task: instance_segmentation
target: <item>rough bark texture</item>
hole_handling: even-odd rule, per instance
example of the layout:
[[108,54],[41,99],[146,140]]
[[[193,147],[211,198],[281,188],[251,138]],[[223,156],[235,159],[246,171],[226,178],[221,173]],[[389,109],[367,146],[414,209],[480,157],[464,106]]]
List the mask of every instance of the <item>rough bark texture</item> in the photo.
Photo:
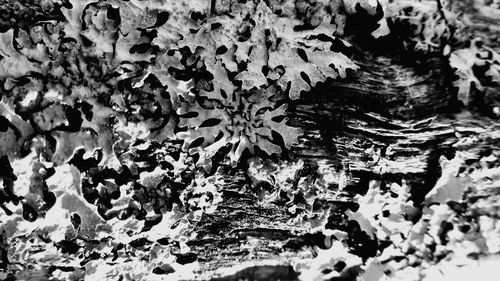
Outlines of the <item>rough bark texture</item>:
[[[398,50],[393,50],[388,47],[389,42],[353,42],[355,57],[360,70],[344,80],[322,84],[289,107],[291,124],[302,127],[306,131],[299,144],[291,149],[295,158],[326,167],[336,174],[343,170],[348,174],[347,186],[344,190],[345,195],[340,198],[324,200],[331,208],[330,221],[337,229],[349,227],[343,212],[349,207],[356,208],[350,200],[354,194],[365,192],[371,179],[383,179],[394,181],[404,179],[412,184],[414,200],[418,202],[434,185],[440,175],[439,156],[452,154],[454,149],[451,144],[468,135],[478,135],[493,130],[498,121],[495,117],[482,114],[482,109],[490,105],[478,103],[465,108],[458,103],[449,82],[449,70],[441,58],[435,57],[419,64]],[[227,175],[227,185],[224,189],[224,201],[214,214],[206,215],[196,229],[197,239],[188,243],[192,252],[178,256],[187,262],[197,259],[202,265],[199,274],[199,279],[229,280],[297,280],[297,275],[287,263],[289,257],[312,256],[312,245],[321,245],[323,237],[287,223],[291,217],[282,206],[260,206],[248,178],[242,171],[233,175]],[[490,47],[500,50],[500,22],[463,3],[463,8],[470,16],[469,31],[482,38]],[[498,140],[489,140],[471,148],[471,152],[478,154],[494,145],[499,145]],[[370,148],[380,149],[380,159],[376,160]],[[384,158],[386,165],[382,171],[379,164],[380,160]]]
[[[356,206],[349,199],[354,194],[366,192],[370,179],[397,181],[404,179],[412,185],[413,201],[420,202],[442,173],[438,158],[442,155],[453,157],[454,149],[451,145],[466,136],[477,135],[498,130],[496,117],[481,113],[487,105],[479,102],[466,108],[458,102],[453,89],[449,87],[450,71],[440,57],[431,58],[420,64],[411,59],[408,54],[401,55],[401,50],[390,50],[389,42],[358,42],[356,53],[357,64],[361,66],[360,70],[348,79],[319,85],[313,92],[305,95],[290,107],[291,124],[302,127],[305,133],[299,144],[291,149],[294,156],[307,162],[325,166],[337,175],[340,170],[348,171],[349,178],[345,192],[345,199],[328,202],[332,209],[330,221],[337,220],[335,228],[348,227],[342,211]],[[296,280],[296,275],[290,267],[286,266],[287,256],[311,256],[310,244],[321,245],[321,235],[305,234],[307,230],[293,227],[285,223],[291,218],[283,207],[260,207],[251,191],[250,185],[243,175],[234,175],[224,193],[225,201],[214,214],[205,217],[197,229],[198,239],[190,244],[192,248],[192,257],[203,263],[199,278],[215,278],[221,280]],[[492,48],[500,48],[496,35],[500,29],[499,23],[463,3],[465,11],[470,15],[469,32],[481,37]],[[470,148],[471,153],[479,155],[484,151],[500,144],[498,139],[488,139]],[[366,151],[372,147],[381,149],[381,159],[387,160],[388,165],[381,171],[372,153]],[[499,88],[489,91],[498,92]]]

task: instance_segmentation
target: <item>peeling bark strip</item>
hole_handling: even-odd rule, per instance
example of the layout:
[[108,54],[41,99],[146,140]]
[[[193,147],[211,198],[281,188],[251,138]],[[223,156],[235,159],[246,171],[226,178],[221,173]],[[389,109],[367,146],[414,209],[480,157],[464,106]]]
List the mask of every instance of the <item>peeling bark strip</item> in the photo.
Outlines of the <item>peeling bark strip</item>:
[[488,281],[500,256],[500,64],[499,24],[500,8],[498,1],[273,0],[263,1],[203,0],[114,1],[43,0],[0,3],[0,235],[0,277],[4,280],[325,280],[363,281],[440,279],[451,280],[468,275]]

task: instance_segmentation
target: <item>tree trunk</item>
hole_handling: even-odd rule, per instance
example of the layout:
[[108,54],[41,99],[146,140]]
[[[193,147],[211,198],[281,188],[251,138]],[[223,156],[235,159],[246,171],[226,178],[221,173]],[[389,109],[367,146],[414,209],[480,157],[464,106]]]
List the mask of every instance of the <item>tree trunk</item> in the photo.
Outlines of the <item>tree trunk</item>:
[[[352,43],[358,47],[355,57],[361,69],[344,80],[324,83],[289,106],[290,124],[301,127],[305,132],[299,144],[292,148],[293,156],[308,163],[315,163],[338,176],[342,171],[348,175],[348,181],[340,199],[325,200],[331,208],[330,219],[346,224],[346,218],[343,212],[348,208],[356,209],[356,205],[351,198],[367,191],[370,180],[383,180],[394,183],[404,180],[411,185],[412,201],[421,202],[426,194],[435,184],[441,173],[439,158],[443,155],[452,159],[455,149],[452,145],[467,136],[481,136],[491,134],[491,139],[485,139],[471,146],[469,151],[478,157],[485,151],[500,144],[498,119],[482,112],[485,106],[481,104],[465,107],[458,102],[450,85],[451,71],[444,60],[438,57],[428,59],[423,65],[400,54],[402,50],[394,51],[389,49],[386,42],[372,42]],[[217,280],[296,280],[296,274],[287,263],[290,257],[312,256],[311,241],[320,244],[321,235],[310,235],[309,229],[297,227],[287,223],[292,217],[284,208],[270,205],[260,207],[249,182],[242,173],[229,177],[229,184],[224,189],[224,202],[214,214],[205,216],[196,230],[198,238],[188,244],[192,249],[191,254],[201,262],[200,279],[213,278]],[[499,49],[498,32],[500,25],[477,10],[467,6],[467,12],[471,17],[469,32],[482,37],[490,47]],[[382,54],[374,55],[377,50],[385,50]],[[489,91],[500,91],[499,87]]]
[[[305,133],[291,150],[290,157],[294,160],[302,160],[309,166],[321,169],[336,178],[346,175],[346,184],[340,184],[319,200],[330,209],[325,220],[336,229],[346,230],[354,228],[344,214],[347,209],[355,210],[357,206],[352,197],[366,192],[371,181],[400,182],[404,179],[411,187],[412,200],[417,204],[423,201],[425,194],[432,189],[441,175],[440,156],[452,158],[455,150],[454,144],[468,136],[477,136],[479,140],[468,148],[469,153],[478,157],[485,151],[500,147],[500,129],[497,116],[485,112],[500,103],[498,96],[499,87],[489,87],[484,94],[484,99],[493,100],[493,104],[479,101],[466,107],[457,102],[455,90],[451,85],[452,72],[445,58],[438,55],[419,62],[403,50],[389,47],[392,42],[371,40],[359,41],[353,40],[353,57],[360,69],[344,79],[321,83],[314,89],[289,105],[289,124],[303,129]],[[186,254],[176,253],[178,263],[198,261],[201,265],[197,273],[198,280],[297,280],[298,273],[289,265],[292,258],[314,256],[313,244],[327,247],[324,234],[312,232],[310,225],[292,222],[296,217],[284,206],[277,204],[261,204],[255,187],[244,170],[225,174],[227,184],[223,188],[223,201],[213,214],[204,214],[201,221],[195,228],[196,238],[186,243],[192,249]],[[455,4],[468,15],[467,31],[482,38],[490,48],[500,51],[500,21],[487,10],[475,8],[471,0]],[[369,255],[370,242],[360,238],[360,246]],[[217,1],[211,1],[210,13],[217,13]]]

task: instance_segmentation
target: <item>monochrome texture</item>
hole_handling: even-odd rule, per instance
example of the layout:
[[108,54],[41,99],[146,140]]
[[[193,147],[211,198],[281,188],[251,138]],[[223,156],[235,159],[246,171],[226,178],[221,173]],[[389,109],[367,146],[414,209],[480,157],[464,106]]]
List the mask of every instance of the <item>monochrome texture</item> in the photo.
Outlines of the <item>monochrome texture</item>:
[[0,280],[287,280],[316,281],[449,280],[468,279],[495,280],[500,254],[500,2],[494,0],[0,0]]

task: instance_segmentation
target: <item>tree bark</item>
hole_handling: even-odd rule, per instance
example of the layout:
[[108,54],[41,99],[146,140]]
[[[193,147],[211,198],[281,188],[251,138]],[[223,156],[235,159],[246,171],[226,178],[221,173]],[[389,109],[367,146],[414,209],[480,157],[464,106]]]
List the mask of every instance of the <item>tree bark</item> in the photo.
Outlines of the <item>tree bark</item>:
[[[500,137],[491,133],[500,131],[497,117],[482,113],[487,104],[474,104],[466,108],[459,104],[454,96],[448,64],[439,56],[429,58],[423,63],[417,63],[400,49],[394,50],[387,47],[388,42],[369,41],[365,42],[352,42],[355,47],[354,57],[360,69],[343,80],[329,81],[319,85],[309,93],[303,93],[301,99],[290,104],[289,109],[290,124],[302,128],[305,133],[291,150],[293,157],[314,166],[319,166],[335,175],[345,173],[349,177],[346,186],[342,191],[332,191],[336,197],[322,199],[323,204],[330,207],[328,222],[338,228],[350,228],[344,213],[347,208],[355,209],[357,204],[352,201],[353,195],[365,193],[371,180],[382,180],[393,182],[407,181],[412,188],[413,202],[421,202],[426,193],[432,188],[441,174],[439,160],[442,155],[452,158],[454,151],[453,144],[466,136],[478,136],[480,141],[470,147],[470,152],[479,157],[483,151],[500,146]],[[222,188],[224,200],[213,214],[205,214],[195,230],[197,237],[187,243],[191,250],[188,254],[177,254],[178,260],[188,262],[196,260],[201,264],[198,274],[199,280],[297,280],[297,274],[288,263],[291,258],[314,256],[313,245],[327,244],[321,234],[313,233],[306,226],[289,224],[293,216],[282,205],[260,205],[254,189],[244,170],[227,175],[227,185]],[[489,11],[473,8],[472,1],[457,2],[469,17],[468,31],[482,38],[486,45],[500,52],[500,23]],[[500,105],[499,87],[488,89],[484,96]],[[215,13],[216,1],[211,1],[211,12]]]
[[[455,150],[452,145],[467,136],[477,136],[482,140],[470,147],[469,151],[478,157],[485,151],[500,144],[498,118],[483,113],[484,105],[463,106],[457,101],[450,83],[451,76],[445,60],[439,57],[428,59],[423,66],[382,45],[388,42],[354,44],[359,47],[355,55],[360,70],[341,81],[329,81],[316,87],[313,91],[302,95],[301,99],[290,106],[290,124],[301,127],[305,132],[299,143],[292,148],[293,156],[308,163],[314,163],[336,174],[347,171],[348,181],[341,200],[326,200],[331,209],[330,219],[346,225],[346,218],[343,213],[348,208],[357,208],[351,197],[366,192],[370,180],[384,180],[390,182],[400,182],[403,178],[412,188],[413,202],[421,202],[426,194],[435,184],[441,173],[439,158],[443,155],[451,159]],[[196,229],[197,239],[188,244],[192,249],[191,253],[202,263],[199,279],[228,280],[296,280],[296,274],[287,262],[290,257],[312,256],[311,241],[319,241],[323,237],[309,234],[308,229],[292,226],[286,222],[292,218],[283,207],[269,205],[259,206],[248,179],[242,173],[230,177],[230,183],[224,189],[224,201],[214,214],[206,215]],[[498,33],[500,25],[478,10],[467,8],[472,22],[467,31],[483,38],[488,46],[499,49]],[[374,50],[387,49],[383,54],[374,55]],[[382,152],[374,158],[373,148],[378,149]],[[488,91],[500,91],[498,87]],[[384,170],[379,164],[384,161]]]

